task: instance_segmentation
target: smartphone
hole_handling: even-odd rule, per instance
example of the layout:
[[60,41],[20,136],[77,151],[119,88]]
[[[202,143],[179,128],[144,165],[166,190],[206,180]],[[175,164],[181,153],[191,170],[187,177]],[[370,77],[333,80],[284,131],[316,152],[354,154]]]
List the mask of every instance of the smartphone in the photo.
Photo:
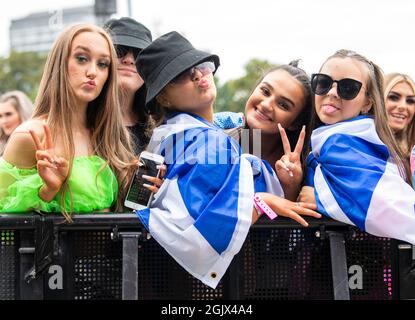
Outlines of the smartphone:
[[156,167],[164,163],[164,157],[160,155],[151,153],[144,150],[140,155],[139,160],[142,165],[138,169],[135,174],[130,185],[124,204],[126,207],[137,210],[141,210],[147,208],[150,204],[153,198],[153,194],[154,193],[142,185],[145,183],[149,184],[150,182],[142,177],[142,175],[146,175],[155,177],[159,178],[160,170]]

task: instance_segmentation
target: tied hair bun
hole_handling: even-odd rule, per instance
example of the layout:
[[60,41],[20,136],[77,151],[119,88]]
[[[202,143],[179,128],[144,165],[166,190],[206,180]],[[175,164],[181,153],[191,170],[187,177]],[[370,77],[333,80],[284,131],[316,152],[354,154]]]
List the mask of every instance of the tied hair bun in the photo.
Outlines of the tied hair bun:
[[299,59],[297,59],[292,61],[289,63],[289,67],[290,66],[297,68],[298,68],[299,63],[301,60]]

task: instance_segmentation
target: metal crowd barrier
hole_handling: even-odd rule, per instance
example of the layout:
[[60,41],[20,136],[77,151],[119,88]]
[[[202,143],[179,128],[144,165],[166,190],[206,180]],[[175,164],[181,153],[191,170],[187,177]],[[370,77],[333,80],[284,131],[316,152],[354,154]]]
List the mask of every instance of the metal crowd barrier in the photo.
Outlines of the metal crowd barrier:
[[28,215],[0,215],[0,300],[37,299],[41,300],[70,299],[74,300],[105,299],[163,299],[208,300],[305,299],[337,299],[344,300],[381,299],[415,299],[415,273],[413,269],[415,257],[411,245],[391,239],[375,237],[330,219],[306,219],[311,226],[304,228],[292,220],[281,217],[271,221],[263,217],[253,226],[241,251],[234,259],[225,275],[215,290],[206,286],[183,270],[148,234],[135,215],[127,214],[116,214],[74,215],[72,224],[66,224],[62,216],[32,214]]

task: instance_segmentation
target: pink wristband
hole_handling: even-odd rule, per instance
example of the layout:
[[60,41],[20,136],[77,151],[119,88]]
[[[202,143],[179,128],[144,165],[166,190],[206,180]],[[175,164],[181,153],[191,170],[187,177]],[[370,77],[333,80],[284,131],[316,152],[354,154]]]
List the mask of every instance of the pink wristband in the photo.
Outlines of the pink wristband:
[[260,213],[265,213],[271,220],[275,219],[278,215],[263,201],[259,195],[255,194],[254,197],[254,204],[257,209],[259,209]]

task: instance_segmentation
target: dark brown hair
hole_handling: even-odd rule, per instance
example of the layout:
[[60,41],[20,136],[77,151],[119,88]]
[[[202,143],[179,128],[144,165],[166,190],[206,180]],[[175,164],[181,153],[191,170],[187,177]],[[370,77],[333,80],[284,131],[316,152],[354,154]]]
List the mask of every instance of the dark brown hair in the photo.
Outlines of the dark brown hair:
[[285,129],[292,149],[296,144],[303,125],[306,125],[306,132],[303,151],[302,150],[301,160],[303,168],[303,172],[305,172],[306,160],[308,154],[307,150],[307,146],[309,143],[312,130],[311,123],[311,119],[313,106],[312,101],[312,95],[310,78],[304,70],[298,67],[299,61],[298,59],[292,61],[288,64],[279,65],[265,71],[253,89],[252,93],[268,74],[278,70],[284,70],[300,83],[304,96],[304,108],[295,121],[296,123],[296,130]]

